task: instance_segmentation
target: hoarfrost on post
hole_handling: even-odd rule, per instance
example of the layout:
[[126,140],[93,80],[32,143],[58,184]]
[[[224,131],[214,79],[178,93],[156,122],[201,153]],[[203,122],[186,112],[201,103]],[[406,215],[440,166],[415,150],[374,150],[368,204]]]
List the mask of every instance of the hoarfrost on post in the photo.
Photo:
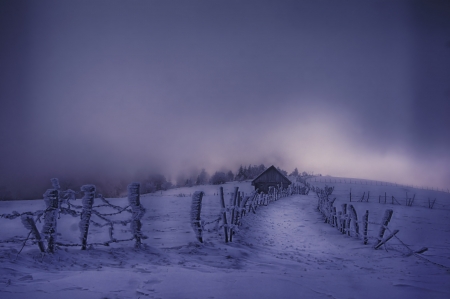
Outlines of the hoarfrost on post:
[[201,191],[195,191],[192,197],[191,212],[190,218],[191,222],[191,225],[195,233],[197,239],[201,242],[203,242],[202,235],[202,225],[200,216],[201,212],[202,199],[205,192]]
[[136,247],[140,247],[141,242],[141,238],[144,238],[141,230],[142,226],[141,221],[142,218],[145,213],[145,209],[143,207],[140,203],[140,183],[135,183],[128,184],[128,200],[131,207],[132,213],[132,220],[130,226],[131,231],[136,240]]
[[44,194],[44,201],[46,205],[46,210],[44,216],[44,224],[42,229],[42,233],[44,237],[48,242],[48,251],[53,253],[54,247],[54,242],[56,241],[57,229],[57,218],[59,202],[58,194],[58,190],[54,189],[48,189]]
[[53,189],[59,190],[61,189],[60,186],[58,178],[52,178],[51,181]]
[[92,208],[94,201],[96,188],[95,185],[85,185],[81,187],[81,191],[84,192],[84,196],[82,199],[82,207],[83,209],[81,214],[81,218],[79,224],[80,233],[80,237],[82,244],[82,250],[86,249],[88,232],[89,228],[90,220],[92,213]]

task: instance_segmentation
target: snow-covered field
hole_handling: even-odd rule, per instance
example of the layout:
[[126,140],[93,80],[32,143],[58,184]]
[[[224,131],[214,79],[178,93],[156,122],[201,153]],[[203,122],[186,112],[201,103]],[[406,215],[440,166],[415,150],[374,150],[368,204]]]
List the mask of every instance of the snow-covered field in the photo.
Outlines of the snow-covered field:
[[[310,178],[311,184],[322,187],[326,184],[336,187],[331,197],[337,197],[335,206],[349,202],[350,187],[355,201],[370,190],[370,202],[352,202],[360,216],[369,209],[369,221],[380,222],[386,208],[395,210],[389,228],[400,230],[397,237],[414,250],[424,247],[430,248],[420,256],[410,255],[398,239],[392,239],[384,249],[374,250],[371,244],[364,246],[362,240],[346,236],[324,222],[317,208],[317,198],[315,194],[291,196],[258,208],[255,214],[250,213],[243,222],[232,243],[225,244],[218,232],[205,232],[203,245],[197,242],[189,222],[191,199],[189,195],[198,190],[206,192],[201,216],[207,221],[214,220],[220,212],[218,186],[205,186],[175,189],[156,194],[141,196],[141,202],[147,211],[143,218],[143,233],[148,236],[145,247],[139,250],[133,249],[133,242],[113,244],[109,247],[98,246],[82,252],[78,247],[60,248],[55,254],[42,256],[36,244],[27,246],[17,255],[23,244],[16,242],[0,243],[0,298],[98,298],[259,298],[450,298],[450,193],[396,186],[365,184],[360,180],[335,183],[323,182]],[[78,219],[63,214],[58,221],[59,241],[79,243]],[[29,234],[18,218],[14,220],[0,219],[0,241],[23,239]],[[43,200],[0,202],[0,214],[45,209]],[[107,228],[90,227],[89,242],[99,242],[108,238]],[[235,186],[247,193],[253,191],[249,182],[223,184],[227,200]],[[385,192],[390,200],[392,195],[403,205],[378,203],[379,196]],[[417,193],[413,207],[405,206],[406,191],[409,197]],[[127,198],[110,199],[115,205],[127,206]],[[434,209],[428,209],[428,198],[437,198]],[[373,237],[380,227],[369,224],[369,232]],[[127,234],[118,227],[117,237]]]

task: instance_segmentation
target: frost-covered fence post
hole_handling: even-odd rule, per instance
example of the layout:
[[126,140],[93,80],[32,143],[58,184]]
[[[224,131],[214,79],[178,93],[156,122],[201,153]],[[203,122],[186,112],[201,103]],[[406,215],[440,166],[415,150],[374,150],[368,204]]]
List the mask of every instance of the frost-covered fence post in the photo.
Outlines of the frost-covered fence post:
[[368,222],[369,212],[367,209],[366,212],[363,217],[363,227],[364,241],[364,245],[367,245],[368,241]]
[[224,231],[225,239],[226,244],[228,241],[228,231],[227,216],[225,203],[224,196],[223,187],[220,187],[220,193],[221,203],[223,214]]
[[239,187],[235,187],[235,189],[233,201],[232,206],[231,221],[230,223],[231,225],[229,237],[230,242],[232,242],[232,239],[234,232],[235,219],[237,211],[236,208],[237,203],[238,191]]
[[336,207],[333,207],[333,211],[332,220],[333,218],[332,226],[335,226],[333,227],[337,226],[337,216]]
[[333,205],[336,198],[334,198],[334,199],[327,202],[326,209],[326,222],[332,225],[332,219]]
[[342,211],[338,211],[337,214],[337,227],[340,232],[342,232]]
[[[58,190],[58,194],[61,188],[59,182],[60,181],[56,178],[53,178],[49,181],[51,181],[53,189],[54,189]],[[61,207],[62,199],[59,195],[58,197],[58,206],[59,210]]]
[[82,199],[82,209],[80,223],[79,221],[80,237],[82,246],[81,250],[86,250],[87,246],[88,232],[89,230],[90,220],[92,213],[92,208],[94,201],[96,188],[95,185],[83,185],[80,190],[84,193],[84,197]]
[[360,198],[359,202],[363,202],[365,197],[365,192],[364,192],[361,199]]
[[241,192],[238,192],[237,201],[235,209],[235,221],[234,225],[237,226],[241,225],[240,224],[241,218],[241,200],[242,202]]
[[54,250],[54,245],[56,240],[57,230],[57,218],[59,201],[58,194],[58,190],[54,189],[48,189],[44,194],[44,200],[47,207],[44,216],[44,224],[42,229],[42,233],[47,241],[47,251],[53,254]]
[[45,252],[45,247],[40,234],[37,228],[34,220],[32,216],[31,215],[23,214],[21,217],[21,221],[25,228],[31,231],[37,241],[38,245],[39,248],[41,252]]
[[57,178],[53,178],[49,181],[51,181],[53,189],[60,190],[60,186],[59,181]]
[[434,205],[436,201],[436,197],[434,200],[431,200],[429,197],[428,199],[428,207],[429,209],[433,209]]
[[[353,219],[353,224],[354,222],[355,231],[358,238],[359,236],[359,227],[357,213],[353,205],[350,205],[349,208],[350,215],[350,219]],[[350,235],[350,230],[348,230],[348,235]]]
[[342,231],[341,231],[344,235],[346,232],[347,228],[346,224],[347,220],[347,204],[343,203],[345,204],[342,204]]
[[388,241],[393,237],[400,231],[398,230],[394,230],[387,238],[382,241],[379,242],[374,248],[374,249],[378,249],[380,247]]
[[199,242],[203,243],[203,239],[202,232],[203,232],[201,220],[201,212],[202,200],[204,193],[203,191],[197,191],[192,195],[191,212],[191,225]]
[[389,209],[388,208],[385,212],[385,213],[382,220],[382,224],[379,232],[377,244],[379,244],[382,240],[387,227],[391,219],[393,214],[393,210]]
[[140,183],[135,183],[128,184],[128,201],[132,211],[132,220],[130,225],[131,231],[135,240],[135,247],[140,249],[141,244],[141,240],[143,236],[141,230],[142,226],[141,219],[144,215],[145,211],[140,202]]

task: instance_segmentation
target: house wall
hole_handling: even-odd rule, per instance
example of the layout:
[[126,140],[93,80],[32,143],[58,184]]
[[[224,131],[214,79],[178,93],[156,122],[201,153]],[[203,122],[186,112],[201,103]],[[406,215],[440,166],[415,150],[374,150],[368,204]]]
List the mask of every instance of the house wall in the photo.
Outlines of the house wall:
[[254,187],[255,185],[255,190],[258,189],[260,193],[261,192],[267,193],[269,190],[270,186],[274,187],[278,187],[282,184],[283,188],[284,188],[288,187],[291,183],[283,176],[277,171],[273,169],[269,169],[269,170],[262,174],[258,179],[253,182]]

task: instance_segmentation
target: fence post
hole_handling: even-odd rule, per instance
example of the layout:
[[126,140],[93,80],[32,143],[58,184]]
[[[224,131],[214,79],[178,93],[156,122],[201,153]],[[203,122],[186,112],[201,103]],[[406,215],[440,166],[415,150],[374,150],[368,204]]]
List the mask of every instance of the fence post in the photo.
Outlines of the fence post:
[[136,241],[135,243],[135,247],[138,248],[141,246],[141,240],[143,236],[141,230],[142,226],[141,219],[145,212],[145,210],[140,203],[140,183],[135,183],[128,184],[128,200],[131,207],[132,213],[132,220],[130,225],[131,231]]
[[220,194],[221,204],[223,212],[224,231],[225,239],[226,244],[228,241],[228,227],[227,220],[226,209],[224,197],[223,187],[220,187]]
[[378,241],[377,244],[381,242],[383,238],[386,228],[390,221],[393,214],[393,210],[389,209],[388,208],[385,212],[385,213],[382,220],[382,225],[381,225],[378,237]]
[[363,217],[363,226],[364,226],[363,230],[364,238],[364,245],[367,245],[368,241],[368,222],[369,212],[367,209],[366,212]]
[[342,219],[341,215],[342,217],[342,211],[338,211],[337,214],[336,219],[337,217],[337,227],[340,232],[342,232],[342,222],[341,217]]
[[333,226],[337,226],[337,218],[336,207],[333,207]]
[[85,185],[81,187],[81,191],[84,192],[84,196],[82,199],[82,209],[81,218],[79,223],[79,227],[81,235],[80,237],[82,244],[82,250],[86,250],[87,244],[88,232],[90,223],[90,219],[92,214],[92,208],[94,201],[95,194],[96,188],[94,185]]
[[346,224],[347,222],[347,204],[342,204],[342,214],[343,218],[342,223],[342,233],[345,234],[347,230]]
[[238,226],[240,225],[241,217],[241,203],[242,199],[240,194],[244,192],[238,192],[237,201],[236,209],[235,214],[235,225]]
[[26,229],[30,230],[36,239],[38,244],[38,246],[41,252],[45,252],[45,247],[40,234],[37,228],[34,220],[32,216],[31,215],[23,214],[21,217],[22,224],[24,225]]
[[42,229],[43,234],[45,239],[47,239],[47,250],[50,254],[54,252],[54,244],[56,240],[57,230],[57,216],[59,200],[58,197],[59,192],[55,189],[48,189],[44,195],[44,200],[47,208],[44,215],[44,225]]
[[379,242],[374,248],[374,249],[378,249],[380,247],[388,241],[393,237],[399,232],[399,230],[395,230],[384,240]]
[[[357,213],[353,205],[350,205],[349,208],[351,219],[353,219],[354,224],[357,237],[359,237],[359,227]],[[350,236],[350,230],[348,230],[349,234]]]
[[230,223],[231,225],[229,237],[230,242],[232,242],[232,238],[234,231],[235,217],[237,210],[236,212],[236,208],[238,193],[239,187],[235,187],[235,191],[234,194],[232,210],[231,217],[231,221]]

